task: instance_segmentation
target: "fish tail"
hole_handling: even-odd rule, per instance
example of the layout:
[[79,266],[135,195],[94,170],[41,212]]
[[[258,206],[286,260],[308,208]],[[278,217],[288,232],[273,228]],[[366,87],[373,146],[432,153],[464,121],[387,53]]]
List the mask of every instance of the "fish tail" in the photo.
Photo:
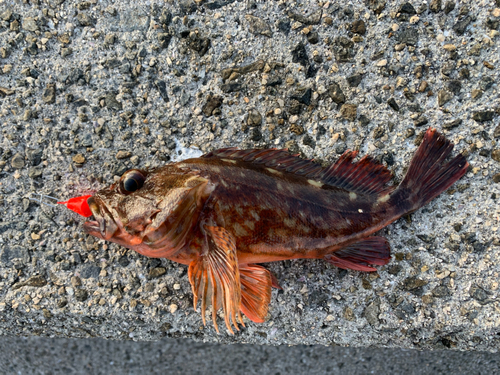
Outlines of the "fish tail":
[[426,132],[423,141],[419,147],[411,162],[408,170],[403,180],[396,190],[391,194],[390,203],[399,206],[400,210],[403,214],[412,212],[425,205],[440,194],[445,191],[465,174],[469,166],[464,155],[460,154],[448,161],[444,161],[452,152],[454,145],[435,129],[430,128]]

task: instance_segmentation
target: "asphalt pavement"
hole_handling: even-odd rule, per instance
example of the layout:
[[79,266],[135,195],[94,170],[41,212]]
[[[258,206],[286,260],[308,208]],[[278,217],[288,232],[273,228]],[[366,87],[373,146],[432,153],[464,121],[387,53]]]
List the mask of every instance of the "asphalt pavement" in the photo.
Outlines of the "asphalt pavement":
[[242,344],[229,345],[200,343],[185,339],[165,339],[155,342],[114,341],[101,339],[72,339],[31,337],[27,338],[13,337],[1,337],[0,342],[0,373],[5,374],[136,374],[269,374],[277,375],[294,374],[433,374],[499,374],[500,358],[497,353],[445,351],[422,351],[403,349],[328,347],[319,345],[309,346],[273,346]]

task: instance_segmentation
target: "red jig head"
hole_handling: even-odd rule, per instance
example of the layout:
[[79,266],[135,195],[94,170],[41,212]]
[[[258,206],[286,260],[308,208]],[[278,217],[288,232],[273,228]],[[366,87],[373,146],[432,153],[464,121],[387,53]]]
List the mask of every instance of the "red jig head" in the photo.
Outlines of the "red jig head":
[[84,217],[88,217],[92,216],[92,213],[87,202],[87,199],[91,197],[93,195],[86,195],[84,196],[83,196],[71,198],[67,201],[63,202],[57,202],[57,204],[62,204],[66,205],[67,208],[75,212]]

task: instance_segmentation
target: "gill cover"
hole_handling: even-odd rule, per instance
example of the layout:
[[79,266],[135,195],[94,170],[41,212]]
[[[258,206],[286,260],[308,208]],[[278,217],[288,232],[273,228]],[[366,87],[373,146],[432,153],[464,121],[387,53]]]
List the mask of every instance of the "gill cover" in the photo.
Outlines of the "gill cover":
[[172,255],[183,247],[189,234],[197,223],[199,215],[207,198],[213,189],[205,178],[195,176],[185,181],[185,186],[171,191],[158,206],[159,211],[143,233],[143,245],[147,247],[147,252],[138,251],[143,254],[152,257],[167,257]]

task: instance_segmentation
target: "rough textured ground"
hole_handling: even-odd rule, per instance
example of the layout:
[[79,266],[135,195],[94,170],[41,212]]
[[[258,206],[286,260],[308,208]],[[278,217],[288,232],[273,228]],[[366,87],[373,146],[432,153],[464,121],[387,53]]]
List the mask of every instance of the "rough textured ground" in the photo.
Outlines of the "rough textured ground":
[[8,374],[131,374],[240,374],[340,374],[344,375],[365,374],[431,375],[468,374],[499,374],[499,359],[497,353],[443,351],[421,351],[404,349],[327,347],[319,345],[277,346],[242,344],[229,345],[198,343],[188,339],[174,339],[168,338],[153,342],[114,341],[99,339],[50,339],[37,337],[23,338],[10,338],[2,337],[0,341],[0,372]]
[[[310,344],[497,351],[500,344],[499,263],[500,100],[498,95],[500,2],[490,1],[413,1],[409,3],[374,0],[345,2],[275,1],[205,1],[159,2],[34,0],[29,3],[0,2],[0,113],[2,124],[0,139],[0,329],[2,334],[152,340],[164,337],[187,337],[206,342],[270,344]],[[80,218],[62,209],[43,208],[28,199],[35,191],[63,199],[91,192],[112,182],[128,168],[154,166],[224,146],[287,148],[323,163],[334,161],[347,148],[374,155],[393,170],[399,181],[426,127],[435,126],[455,142],[457,152],[466,152],[472,169],[461,181],[426,207],[382,230],[393,248],[393,261],[373,274],[341,271],[321,261],[288,261],[269,265],[284,289],[273,293],[269,317],[265,324],[250,323],[236,336],[216,335],[212,326],[203,328],[199,314],[194,312],[185,267],[166,261],[149,260],[116,245],[97,241],[82,234]]]

